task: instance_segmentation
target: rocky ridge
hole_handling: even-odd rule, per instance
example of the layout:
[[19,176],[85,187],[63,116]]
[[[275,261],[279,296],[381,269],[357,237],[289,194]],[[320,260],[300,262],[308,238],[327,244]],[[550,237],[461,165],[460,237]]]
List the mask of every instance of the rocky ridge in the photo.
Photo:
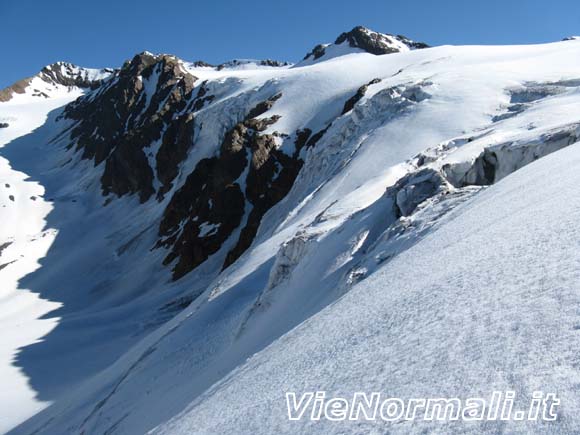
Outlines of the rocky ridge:
[[[23,79],[4,89],[0,90],[0,102],[6,102],[11,100],[15,94],[24,94],[27,89],[32,85],[35,79],[42,81],[44,84],[53,86],[76,87],[83,89],[96,89],[114,70],[107,68],[99,70],[84,68],[65,62],[57,62],[53,64],[45,66],[37,75]],[[49,97],[41,90],[33,89],[35,96]]]
[[302,60],[317,60],[323,57],[331,46],[340,46],[344,45],[354,49],[359,49],[374,55],[380,55],[389,54],[417,49],[429,48],[427,44],[420,42],[416,42],[402,35],[393,35],[376,32],[361,26],[357,26],[351,30],[340,34],[336,39],[333,44],[320,44],[314,47]]
[[[158,239],[152,248],[167,250],[163,263],[172,269],[173,278],[177,280],[193,270],[215,254],[220,254],[222,269],[231,265],[251,246],[264,215],[289,193],[303,165],[303,149],[315,147],[331,126],[334,118],[316,132],[305,126],[290,134],[273,130],[280,117],[273,109],[283,94],[274,91],[267,98],[252,105],[242,103],[240,113],[218,120],[218,131],[207,133],[207,118],[202,115],[206,107],[213,107],[227,88],[236,85],[236,80],[216,81],[198,78],[206,67],[218,71],[249,68],[287,68],[292,64],[271,60],[235,60],[215,66],[202,62],[186,63],[171,55],[143,52],[133,57],[117,70],[91,70],[60,62],[46,67],[35,77],[21,81],[0,93],[0,102],[9,99],[15,93],[25,93],[36,78],[49,85],[85,89],[85,94],[65,107],[59,119],[69,122],[69,128],[54,140],[67,140],[66,147],[83,160],[92,162],[96,170],[105,205],[120,197],[134,195],[143,203],[154,200],[164,205],[158,228]],[[334,44],[363,50],[376,55],[427,47],[401,36],[381,34],[359,26],[338,36]],[[219,145],[219,153],[201,159],[188,168],[184,164],[197,143],[209,140]],[[368,87],[381,82],[378,78],[360,86],[355,94],[345,99],[343,110],[334,117],[345,115],[364,97]],[[242,94],[229,100],[245,100],[248,94]]]

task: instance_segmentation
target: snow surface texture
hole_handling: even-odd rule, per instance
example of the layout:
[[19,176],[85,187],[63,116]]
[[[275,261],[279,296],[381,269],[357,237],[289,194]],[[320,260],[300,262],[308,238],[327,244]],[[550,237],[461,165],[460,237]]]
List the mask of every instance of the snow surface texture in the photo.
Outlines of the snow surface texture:
[[[5,411],[0,413],[0,430],[6,429],[41,409],[45,405],[35,400],[35,391],[31,388],[21,370],[14,365],[14,356],[18,348],[35,342],[52,330],[58,322],[58,317],[40,318],[45,314],[59,307],[59,303],[45,300],[19,286],[18,281],[39,267],[39,260],[44,257],[55,239],[56,230],[45,227],[45,218],[52,209],[51,203],[44,198],[45,188],[37,182],[30,180],[26,174],[14,170],[5,158],[0,157],[0,271],[1,275],[0,316],[0,327],[3,332],[0,336],[0,375],[3,387],[0,393],[0,402]],[[26,94],[14,96],[10,102],[3,103],[0,108],[0,118],[10,126],[0,130],[0,147],[44,124],[50,111],[72,101],[82,93],[78,90],[65,88],[46,83],[34,77]]]
[[[45,99],[33,95],[33,89],[0,105],[0,121],[10,124],[0,132],[0,283],[0,377],[9,386],[0,393],[0,431],[27,434],[244,433],[579,433],[580,427],[578,348],[579,261],[578,196],[580,149],[580,41],[572,40],[546,45],[503,47],[441,47],[379,56],[351,51],[290,68],[226,68],[219,70],[185,64],[217,97],[197,114],[204,126],[175,183],[177,188],[200,159],[214,154],[225,131],[241,119],[246,109],[280,91],[283,95],[263,117],[282,116],[268,131],[292,136],[298,129],[327,130],[316,146],[302,149],[304,165],[288,196],[266,214],[251,248],[224,272],[216,254],[178,282],[170,282],[170,270],[162,266],[163,251],[151,250],[164,202],[139,203],[135,197],[115,198],[104,208],[99,184],[100,170],[65,147],[69,122],[58,118],[63,106],[86,90],[58,88]],[[389,427],[386,423],[288,421],[284,392],[322,390],[339,395],[360,391],[380,391],[403,398],[488,396],[493,390],[513,390],[525,396],[537,389],[557,393],[562,402],[561,419],[550,424],[406,422]],[[341,115],[345,101],[368,83],[366,91],[352,109]]]

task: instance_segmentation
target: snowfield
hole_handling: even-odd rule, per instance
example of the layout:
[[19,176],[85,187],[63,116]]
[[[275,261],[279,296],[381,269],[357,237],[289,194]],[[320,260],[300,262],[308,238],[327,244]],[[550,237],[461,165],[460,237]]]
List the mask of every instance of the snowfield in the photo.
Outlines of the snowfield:
[[[576,254],[580,234],[575,223],[580,217],[580,202],[576,194],[580,176],[575,168],[580,162],[580,147],[576,145],[532,164],[479,194],[476,198],[456,208],[442,227],[391,261],[335,303],[318,313],[220,380],[171,421],[160,426],[154,433],[174,434],[257,433],[422,433],[574,433],[579,432],[578,353],[580,260]],[[558,422],[502,422],[494,425],[486,422],[452,423],[447,428],[440,422],[404,422],[389,426],[380,420],[374,423],[289,421],[283,391],[326,391],[330,397],[348,397],[358,391],[382,391],[390,397],[488,397],[492,391],[516,391],[519,397],[530,397],[534,390],[557,392],[562,405]]]
[[[181,63],[213,97],[195,111],[194,145],[189,151],[167,196],[140,203],[136,195],[102,197],[103,166],[82,158],[69,136],[76,123],[62,116],[64,106],[78,97],[97,98],[102,87],[115,86],[116,75],[98,75],[103,84],[93,90],[51,85],[38,96],[36,78],[24,93],[0,104],[0,151],[0,329],[0,432],[19,434],[98,434],[447,433],[571,434],[580,432],[580,258],[579,254],[580,184],[580,40],[573,39],[552,44],[502,47],[444,46],[376,56],[350,47],[329,44],[325,57],[279,68],[246,61],[223,69]],[[171,268],[163,265],[164,249],[155,248],[160,221],[171,198],[199,162],[217,154],[224,135],[257,104],[281,94],[260,118],[281,117],[260,133],[274,136],[279,149],[291,155],[298,131],[307,128],[320,135],[316,144],[299,149],[303,164],[288,194],[265,213],[250,247],[233,264],[222,270],[223,260],[239,233],[239,229],[211,256],[183,278],[172,281]],[[556,422],[310,421],[289,421],[284,393],[320,390],[332,396],[351,396],[356,391],[381,392],[391,397],[489,397],[493,391],[512,390],[525,399],[537,390],[556,394],[562,402]],[[159,81],[159,73],[140,80],[145,108],[149,108]],[[200,221],[202,237],[217,233],[221,225]],[[160,142],[148,147],[147,163],[154,168]],[[98,73],[75,68],[71,73],[93,78]],[[350,109],[344,104],[360,91]],[[245,189],[245,172],[237,182]]]
[[[0,375],[3,387],[0,393],[0,402],[6,411],[0,413],[0,431],[11,427],[47,405],[35,399],[35,393],[28,383],[26,376],[14,363],[15,354],[19,348],[36,342],[52,330],[58,321],[58,317],[42,319],[43,315],[59,307],[59,303],[46,300],[18,285],[19,280],[39,267],[39,262],[46,254],[56,235],[56,230],[45,227],[45,218],[52,209],[51,203],[43,198],[45,190],[43,186],[32,180],[24,173],[14,170],[5,158],[0,157],[0,270],[1,282],[0,309],[0,328],[4,331],[0,336]],[[0,118],[10,124],[8,128],[0,129],[0,147],[19,137],[26,134],[44,124],[50,111],[75,99],[81,93],[64,89],[51,90],[51,98],[43,101],[24,95],[15,96],[13,100],[0,105]]]

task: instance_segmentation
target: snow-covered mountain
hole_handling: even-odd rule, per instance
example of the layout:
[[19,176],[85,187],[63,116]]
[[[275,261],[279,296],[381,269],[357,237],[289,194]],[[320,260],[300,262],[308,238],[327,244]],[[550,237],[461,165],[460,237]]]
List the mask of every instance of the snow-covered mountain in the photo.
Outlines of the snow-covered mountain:
[[[340,35],[333,44],[320,44],[298,64],[273,61],[237,60],[217,66],[144,51],[117,69],[91,70],[60,62],[0,92],[0,330],[0,431],[21,434],[106,434],[439,433],[580,433],[579,363],[580,287],[578,244],[580,137],[580,40],[573,38],[550,44],[522,46],[454,46],[434,47],[359,27]],[[285,392],[323,391],[333,396],[380,390],[392,397],[472,397],[510,390],[527,397],[537,390],[557,393],[562,402],[558,420],[549,422],[317,421],[288,419]]]

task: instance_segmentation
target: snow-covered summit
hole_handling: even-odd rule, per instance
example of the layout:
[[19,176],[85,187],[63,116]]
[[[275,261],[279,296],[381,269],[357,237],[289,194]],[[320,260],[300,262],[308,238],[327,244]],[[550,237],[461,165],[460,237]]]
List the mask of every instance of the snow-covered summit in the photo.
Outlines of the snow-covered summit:
[[80,88],[96,88],[101,82],[107,78],[115,71],[111,68],[97,69],[80,67],[67,62],[57,62],[43,68],[39,74],[40,78],[48,83],[65,86],[76,86]]
[[19,95],[27,94],[31,96],[47,98],[63,91],[69,91],[73,88],[84,89],[96,88],[104,80],[112,74],[115,70],[109,68],[99,69],[86,68],[77,66],[67,62],[57,62],[46,66],[37,74],[31,77],[23,79],[0,91],[0,102],[5,102],[11,100],[15,95]]
[[376,55],[380,55],[407,51],[424,48],[428,48],[427,44],[413,41],[404,36],[379,33],[371,30],[362,26],[357,26],[351,30],[343,33],[338,36],[333,44],[318,44],[312,51],[307,54],[299,65],[326,60],[335,57],[350,53],[365,52]]

